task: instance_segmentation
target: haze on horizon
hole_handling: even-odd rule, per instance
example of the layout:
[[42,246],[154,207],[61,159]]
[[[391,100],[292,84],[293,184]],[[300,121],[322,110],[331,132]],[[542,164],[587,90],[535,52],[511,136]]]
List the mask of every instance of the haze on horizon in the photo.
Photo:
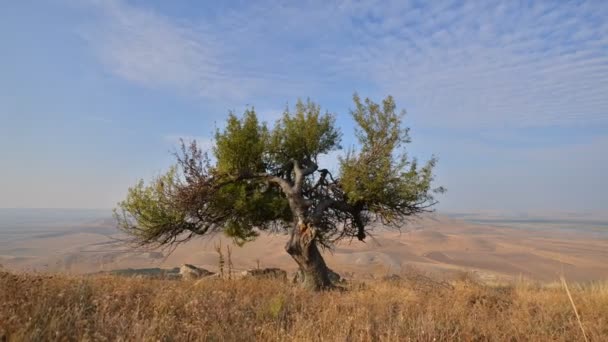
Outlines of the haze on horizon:
[[[349,112],[353,92],[379,100],[389,93],[395,97],[399,108],[407,109],[406,123],[411,129],[410,154],[426,161],[433,153],[439,158],[437,184],[447,186],[448,192],[440,197],[439,211],[491,211],[607,212],[608,206],[608,11],[608,1],[534,2],[495,1],[477,2],[446,1],[421,4],[411,1],[316,1],[277,5],[272,2],[225,2],[221,3],[110,0],[106,1],[51,0],[42,2],[14,2],[3,4],[0,13],[0,38],[3,43],[0,59],[0,208],[109,208],[124,197],[127,188],[140,178],[148,179],[166,169],[172,162],[171,152],[179,137],[194,138],[208,146],[214,130],[232,109],[239,115],[246,106],[253,105],[262,118],[272,123],[287,105],[307,96],[337,116],[345,148],[354,140]],[[335,154],[326,158],[335,167]]]

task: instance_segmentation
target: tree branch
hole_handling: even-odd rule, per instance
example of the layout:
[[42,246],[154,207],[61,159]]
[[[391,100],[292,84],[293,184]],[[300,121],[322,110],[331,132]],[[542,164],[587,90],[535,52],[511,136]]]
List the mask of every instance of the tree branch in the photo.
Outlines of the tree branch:
[[258,178],[262,178],[267,180],[268,182],[273,183],[279,186],[284,193],[288,196],[293,194],[294,190],[288,181],[280,177],[267,174],[268,173],[258,173],[254,175],[254,176]]
[[316,206],[313,214],[312,219],[314,223],[318,223],[321,219],[323,214],[327,209],[331,208],[347,213],[352,214],[354,209],[354,208],[347,203],[342,201],[337,201],[331,198],[327,198],[320,201],[318,205]]
[[293,160],[293,165],[295,176],[294,192],[299,193],[301,192],[304,180],[308,176],[313,173],[318,169],[318,165],[314,162],[310,160],[306,162],[310,165],[303,169],[299,162],[297,160]]

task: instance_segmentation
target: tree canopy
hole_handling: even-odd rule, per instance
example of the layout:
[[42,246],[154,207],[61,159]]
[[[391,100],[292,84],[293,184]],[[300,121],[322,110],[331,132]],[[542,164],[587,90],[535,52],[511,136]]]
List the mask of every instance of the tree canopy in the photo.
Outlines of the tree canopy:
[[[392,227],[400,228],[406,217],[428,211],[436,202],[434,195],[445,190],[441,187],[433,187],[433,169],[437,160],[433,157],[422,165],[407,155],[405,145],[410,142],[409,129],[403,126],[404,112],[398,111],[391,95],[378,104],[368,99],[363,100],[355,94],[351,115],[357,126],[355,133],[358,143],[339,158],[339,171],[334,175],[323,165],[318,165],[320,156],[341,149],[341,133],[334,114],[322,111],[319,105],[311,101],[298,101],[293,109],[287,108],[280,119],[271,127],[259,121],[255,109],[249,108],[240,117],[230,112],[224,129],[216,130],[213,150],[204,152],[195,141],[187,144],[182,141],[180,150],[175,153],[176,163],[170,170],[147,184],[141,181],[129,189],[126,199],[114,211],[120,227],[139,243],[165,245],[179,243],[199,235],[221,231],[242,244],[256,237],[259,231],[295,230],[298,225],[302,227],[299,234],[306,230],[309,244],[327,246],[342,238],[365,239],[371,222],[378,221]],[[292,257],[298,251],[287,246]]]

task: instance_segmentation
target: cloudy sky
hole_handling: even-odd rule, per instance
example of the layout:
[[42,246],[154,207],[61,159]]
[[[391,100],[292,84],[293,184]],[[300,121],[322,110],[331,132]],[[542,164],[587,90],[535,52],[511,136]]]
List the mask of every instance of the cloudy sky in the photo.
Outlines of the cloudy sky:
[[307,96],[337,115],[346,146],[352,144],[351,98],[354,91],[379,101],[387,94],[395,96],[398,106],[407,111],[406,123],[412,128],[411,154],[422,159],[438,155],[437,181],[448,188],[438,209],[462,212],[494,210],[525,212],[548,211],[588,212],[608,210],[608,1],[348,1],[207,1],[46,0],[40,1],[5,1],[0,7],[0,207],[65,207],[110,208],[125,195],[126,189],[139,178],[151,178],[173,162],[169,153],[180,136],[206,141],[230,110],[240,111],[252,104],[264,120],[273,121],[285,106]]

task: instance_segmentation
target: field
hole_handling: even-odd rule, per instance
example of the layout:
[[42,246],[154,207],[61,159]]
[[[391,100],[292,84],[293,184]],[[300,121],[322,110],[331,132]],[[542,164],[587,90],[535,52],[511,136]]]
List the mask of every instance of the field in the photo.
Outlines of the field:
[[565,288],[560,283],[540,285],[523,280],[509,285],[484,285],[468,273],[449,281],[438,281],[412,271],[396,281],[351,282],[341,291],[312,293],[276,280],[257,279],[184,281],[106,276],[82,276],[0,273],[0,336],[6,340],[137,340],[173,341],[181,340],[236,341],[320,341],[571,341],[584,340],[583,330],[590,341],[604,341],[608,339],[608,283],[569,284],[570,293],[580,316],[579,322]]
[[[457,216],[433,215],[408,223],[402,233],[376,227],[367,243],[345,242],[324,253],[329,266],[349,280],[342,291],[311,293],[280,281],[247,279],[188,281],[147,278],[187,263],[218,272],[218,245],[226,252],[230,244],[234,272],[257,267],[279,267],[293,273],[296,265],[284,251],[286,234],[263,234],[255,241],[238,248],[221,235],[194,240],[173,250],[136,250],[115,242],[121,238],[104,212],[0,211],[0,275],[0,341],[43,340],[113,340],[304,341],[563,341],[608,341],[608,221],[604,218],[579,218],[550,216],[546,219],[525,219],[475,215]],[[382,278],[393,273],[400,274],[401,280],[387,281]],[[559,276],[567,278],[571,300]],[[124,277],[130,274],[141,274],[147,277]]]
[[[412,267],[440,276],[464,271],[473,272],[485,280],[513,280],[522,277],[541,282],[556,282],[561,274],[571,281],[582,282],[608,279],[608,218],[596,218],[589,222],[576,218],[549,216],[553,221],[512,222],[480,215],[463,218],[434,214],[407,223],[401,233],[375,226],[366,243],[345,240],[332,251],[325,251],[324,255],[329,266],[342,275],[371,279]],[[217,271],[216,246],[221,243],[225,248],[233,242],[221,234],[193,240],[173,250],[135,250],[116,242],[122,238],[115,229],[116,221],[102,218],[109,213],[101,212],[92,213],[76,211],[61,212],[47,211],[17,211],[12,213],[0,210],[0,264],[14,272],[31,272],[85,274],[122,269],[161,268],[170,269],[186,263]],[[284,233],[262,234],[255,240],[242,247],[232,246],[232,259],[236,268],[243,270],[258,267],[278,267],[294,273],[296,265],[283,248],[288,236]],[[485,220],[479,223],[470,223],[477,220]]]

